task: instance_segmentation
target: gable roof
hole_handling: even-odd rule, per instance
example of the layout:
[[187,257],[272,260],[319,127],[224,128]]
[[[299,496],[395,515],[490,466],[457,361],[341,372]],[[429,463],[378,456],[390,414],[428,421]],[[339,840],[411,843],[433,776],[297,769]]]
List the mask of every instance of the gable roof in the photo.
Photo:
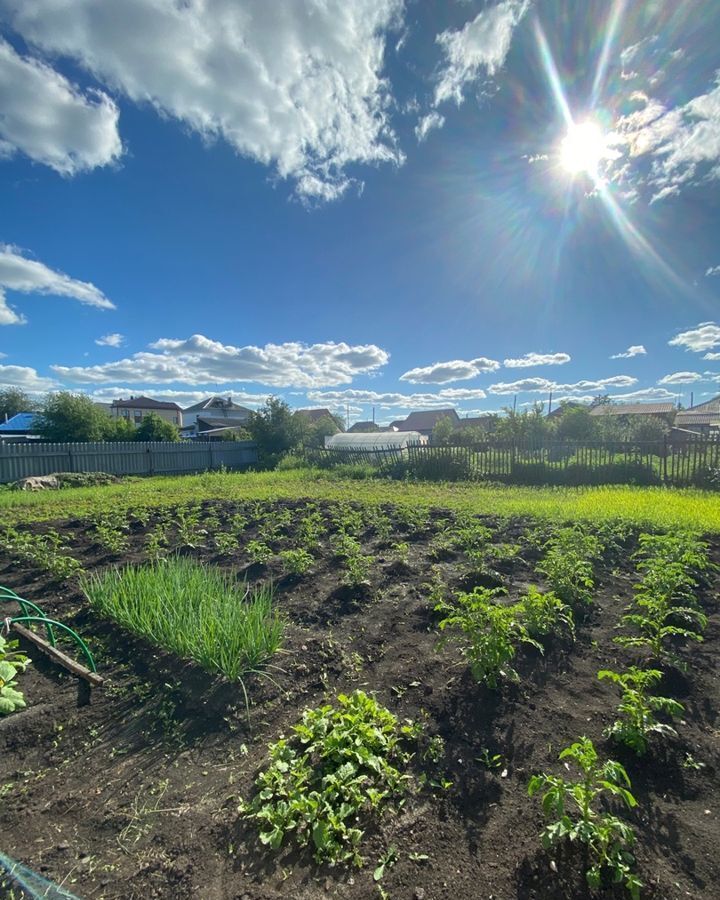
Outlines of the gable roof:
[[600,416],[609,415],[613,416],[632,415],[668,415],[675,412],[675,406],[671,403],[620,403],[616,404],[600,404],[590,409],[590,416]]
[[449,417],[455,426],[460,420],[454,408],[413,412],[402,422],[398,423],[396,427],[401,431],[432,431],[435,426],[440,419]]
[[181,407],[175,403],[160,401],[155,400],[151,398],[141,396],[139,397],[132,397],[127,400],[120,399],[112,402],[112,408],[120,409],[124,408],[129,409],[143,409],[156,410],[161,409],[166,410],[181,411]]
[[319,408],[317,409],[300,409],[296,410],[296,413],[305,417],[312,423],[314,423],[325,417],[332,417],[331,412],[325,408]]
[[223,409],[229,411],[240,412],[250,414],[251,410],[233,402],[231,397],[211,396],[191,406],[184,409],[184,413],[188,413],[208,411],[215,409]]
[[684,415],[688,413],[701,414],[720,414],[720,395],[717,396],[708,401],[698,404],[687,409],[680,411],[679,415]]
[[481,416],[461,418],[459,422],[459,426],[461,429],[468,428],[480,428],[484,429],[494,421],[494,414],[486,414]]
[[198,416],[197,421],[198,431],[202,432],[207,430],[218,429],[243,429],[243,423],[238,421],[227,418],[217,418],[210,416]]
[[36,427],[39,414],[34,412],[20,412],[8,419],[7,422],[0,424],[0,433],[15,434],[32,432],[33,428]]

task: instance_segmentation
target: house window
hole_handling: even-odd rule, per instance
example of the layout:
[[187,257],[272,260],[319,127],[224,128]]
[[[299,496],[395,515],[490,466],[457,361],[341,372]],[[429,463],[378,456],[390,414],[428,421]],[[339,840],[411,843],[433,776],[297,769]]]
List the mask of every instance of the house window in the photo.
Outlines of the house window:
[[133,414],[134,416],[134,420],[136,424],[142,421],[142,413],[143,412],[135,410]]

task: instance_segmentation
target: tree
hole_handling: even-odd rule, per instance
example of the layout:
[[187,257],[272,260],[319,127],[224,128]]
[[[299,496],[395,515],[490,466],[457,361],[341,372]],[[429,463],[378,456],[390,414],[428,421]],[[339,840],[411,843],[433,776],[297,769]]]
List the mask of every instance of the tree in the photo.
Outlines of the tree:
[[270,396],[260,410],[251,413],[246,426],[257,446],[259,462],[263,467],[273,468],[282,456],[294,450],[300,442],[302,434],[302,424],[287,404],[282,399]]
[[105,436],[105,440],[113,442],[126,441],[134,441],[136,438],[136,429],[133,423],[128,419],[124,417],[118,417],[109,419]]
[[135,430],[134,440],[139,441],[162,441],[175,442],[179,441],[179,435],[177,427],[171,423],[166,421],[155,413],[151,412],[143,417],[141,423]]
[[104,440],[111,426],[111,421],[107,414],[86,395],[69,392],[51,393],[45,401],[38,418],[37,433],[45,440],[55,442],[87,442]]
[[342,429],[338,426],[337,417],[331,416],[323,416],[315,422],[308,425],[303,436],[303,446],[317,449],[325,447],[325,437],[339,433]]
[[21,389],[13,387],[0,390],[0,422],[3,422],[21,412],[30,412],[37,410],[37,403],[31,399],[27,393]]
[[432,444],[440,446],[446,446],[450,444],[453,436],[454,428],[452,419],[448,416],[444,416],[438,419],[432,431]]
[[650,442],[661,443],[670,430],[668,423],[663,419],[657,416],[647,416],[628,417],[627,432],[627,439],[636,442]]
[[566,405],[561,407],[562,412],[556,423],[556,435],[559,440],[568,440],[579,441],[592,439],[595,435],[595,421],[590,412],[590,408],[583,406],[574,406]]

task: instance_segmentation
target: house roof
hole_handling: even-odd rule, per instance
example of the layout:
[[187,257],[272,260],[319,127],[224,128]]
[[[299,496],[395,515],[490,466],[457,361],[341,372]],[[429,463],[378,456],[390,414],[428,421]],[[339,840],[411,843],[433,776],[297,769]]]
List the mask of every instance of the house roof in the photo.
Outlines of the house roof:
[[675,421],[675,427],[684,427],[690,425],[720,425],[720,413],[697,413],[690,411],[685,411],[677,414]]
[[20,412],[10,418],[7,422],[0,424],[0,433],[13,434],[32,432],[40,415],[34,412]]
[[688,413],[701,414],[709,414],[720,415],[720,394],[710,400],[693,406],[686,410],[680,411],[679,415],[684,415]]
[[483,416],[461,418],[459,422],[459,428],[468,428],[475,427],[484,428],[493,422],[494,416],[491,414],[481,415]]
[[454,408],[413,412],[402,422],[397,423],[396,427],[401,431],[431,431],[440,419],[448,417],[452,420],[455,426],[460,420]]
[[202,412],[202,411],[221,408],[228,411],[240,412],[250,414],[251,410],[233,402],[231,397],[211,396],[191,406],[184,409],[184,413]]
[[665,415],[675,413],[675,406],[671,403],[620,403],[616,404],[600,404],[590,409],[590,416],[600,416],[609,415],[613,416],[632,415]]
[[226,418],[217,418],[209,416],[198,416],[197,421],[199,431],[208,430],[219,428],[243,428],[243,423]]
[[160,401],[155,400],[151,398],[142,396],[138,397],[132,397],[127,400],[122,399],[113,401],[112,408],[143,409],[155,410],[160,409],[166,410],[181,411],[181,407],[175,403]]
[[378,426],[371,421],[367,420],[368,421],[357,421],[348,429],[348,433],[367,433],[368,431],[377,431]]
[[296,411],[298,414],[308,418],[311,423],[314,423],[325,417],[332,417],[331,412],[325,408],[319,408],[317,409],[300,409]]

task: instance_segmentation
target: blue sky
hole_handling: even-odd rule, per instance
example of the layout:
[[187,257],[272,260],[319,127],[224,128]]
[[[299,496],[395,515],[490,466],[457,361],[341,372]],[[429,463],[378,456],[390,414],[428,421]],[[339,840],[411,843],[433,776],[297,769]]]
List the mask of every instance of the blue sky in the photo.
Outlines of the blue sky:
[[563,396],[582,400],[603,392],[621,399],[700,401],[720,393],[720,10],[717,3],[548,0],[489,2],[414,0],[126,0],[120,5],[97,0],[0,0],[0,385],[17,384],[34,393],[67,387],[106,400],[142,393],[187,404],[217,391],[252,406],[273,392],[297,407],[324,406],[387,422],[418,408],[453,406],[463,415]]

